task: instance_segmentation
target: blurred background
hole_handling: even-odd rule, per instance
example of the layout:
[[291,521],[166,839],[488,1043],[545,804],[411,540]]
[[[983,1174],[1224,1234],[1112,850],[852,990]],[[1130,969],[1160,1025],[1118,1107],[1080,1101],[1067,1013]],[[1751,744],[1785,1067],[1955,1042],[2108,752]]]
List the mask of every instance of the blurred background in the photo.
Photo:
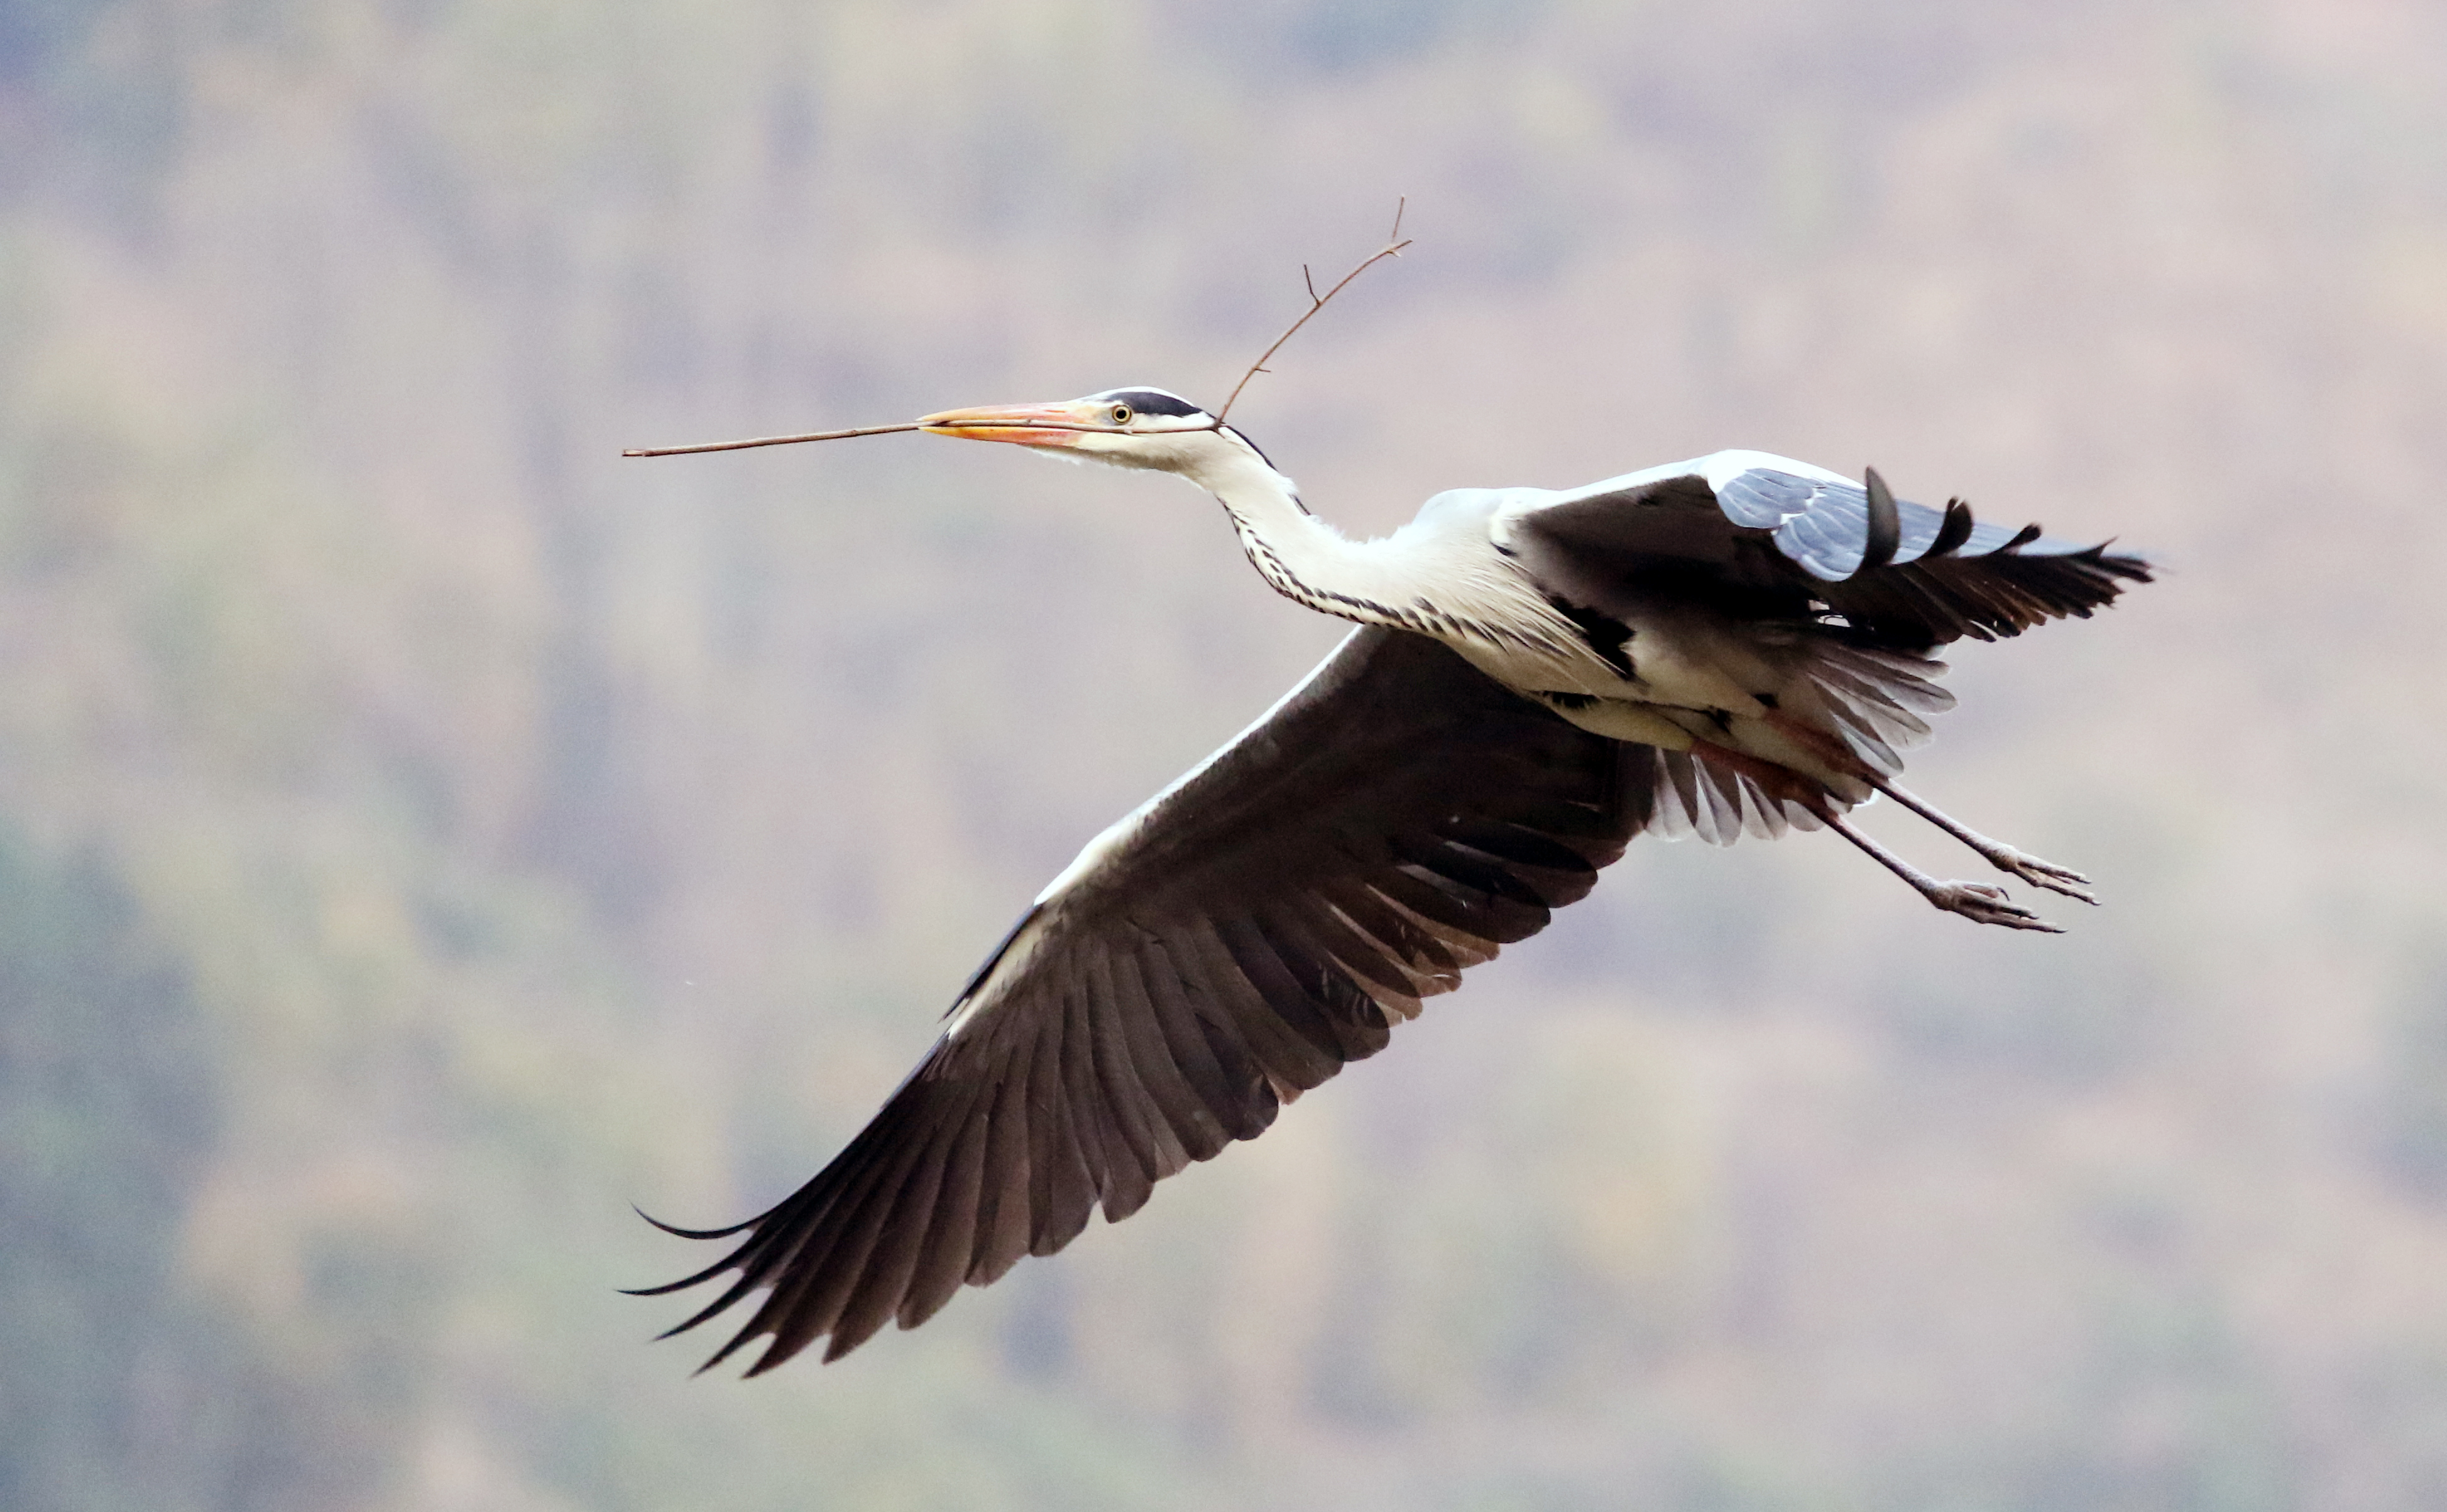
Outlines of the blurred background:
[[[1053,0],[0,0],[0,1503],[13,1509],[1408,1508],[1708,1512],[2379,1511],[2447,1505],[2447,815],[2438,572],[2447,537],[2447,12],[2428,0],[1261,1],[1209,7]],[[643,463],[617,451],[1157,383],[1213,404],[1301,306],[1300,264],[1335,275],[1382,241],[1398,194],[1418,244],[1303,332],[1234,413],[1329,519],[1375,534],[1450,485],[1574,483],[1731,444],[1767,448],[2161,556],[2174,570],[2107,615],[1955,656],[1958,696],[1913,785],[1976,824],[2097,877],[2104,909],[2047,898],[2064,938],[1970,928],[1823,836],[1721,850],[1642,841],[1582,904],[1251,1143],[1163,1187],[1148,1210],[832,1367],[689,1379],[714,1337],[647,1344],[693,1303],[617,1296],[711,1258],[632,1216],[728,1222],[792,1189],[868,1116],[1015,909],[1090,837],[1262,710],[1340,632],[1265,590],[1212,504],[1173,482],[916,438]],[[1947,875],[1977,863],[1881,808],[1870,826]]]

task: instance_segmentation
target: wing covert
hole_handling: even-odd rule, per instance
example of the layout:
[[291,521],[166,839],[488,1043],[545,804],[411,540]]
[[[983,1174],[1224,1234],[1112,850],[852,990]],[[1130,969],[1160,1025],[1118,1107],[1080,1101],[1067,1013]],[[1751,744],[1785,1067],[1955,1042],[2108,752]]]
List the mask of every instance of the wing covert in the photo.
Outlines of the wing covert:
[[[1719,507],[1730,523],[1772,532],[1780,552],[1814,577],[1831,582],[1846,580],[1861,569],[1868,538],[1869,513],[1865,486],[1752,466],[1715,489]],[[2021,533],[1974,520],[1959,501],[1944,511],[1899,500],[1895,501],[1901,534],[1888,565],[1907,564],[1932,555],[1985,556],[2004,549],[2020,539],[2020,552],[2027,556],[2072,555],[2087,550],[2074,543],[2040,537],[2035,528]],[[1965,533],[1949,541],[1944,540],[1949,514],[1959,512]]]
[[1889,538],[1885,538],[1866,487],[1760,453],[1726,454],[1600,485],[1514,514],[1508,528],[1533,572],[1580,601],[1617,612],[1643,595],[1670,594],[1708,602],[1745,617],[1815,618],[1834,625],[1864,645],[1918,652],[1958,638],[1998,639],[2062,615],[2083,617],[2119,595],[2122,580],[2150,581],[2150,565],[2140,558],[2042,536],[2037,525],[2012,530],[1978,520],[1960,499],[1940,509],[1895,499]]

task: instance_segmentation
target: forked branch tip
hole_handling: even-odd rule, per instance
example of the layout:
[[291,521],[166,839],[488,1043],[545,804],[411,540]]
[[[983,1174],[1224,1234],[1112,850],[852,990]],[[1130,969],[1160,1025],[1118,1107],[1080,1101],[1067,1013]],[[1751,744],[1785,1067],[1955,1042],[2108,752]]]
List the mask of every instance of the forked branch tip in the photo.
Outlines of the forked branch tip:
[[1295,333],[1364,272],[1381,260],[1397,255],[1413,242],[1399,236],[1407,202],[1407,196],[1398,198],[1396,213],[1387,244],[1364,259],[1321,296],[1317,293],[1308,265],[1303,264],[1303,278],[1312,306],[1267,348],[1235,386],[1222,409],[1217,412],[1216,423],[1220,427],[1250,380],[1259,373],[1271,370],[1264,366]]

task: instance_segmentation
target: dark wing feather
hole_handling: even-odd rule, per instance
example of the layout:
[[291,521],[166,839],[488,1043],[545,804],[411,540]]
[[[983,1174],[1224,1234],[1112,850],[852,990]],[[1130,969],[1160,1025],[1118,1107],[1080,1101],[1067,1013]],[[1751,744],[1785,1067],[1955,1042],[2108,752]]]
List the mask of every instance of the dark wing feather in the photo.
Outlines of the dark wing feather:
[[1405,633],[1362,629],[1269,717],[1122,827],[1092,867],[1029,915],[973,984],[951,1029],[860,1136],[804,1188],[733,1232],[747,1236],[717,1264],[658,1293],[738,1274],[687,1330],[763,1290],[768,1296],[714,1360],[768,1337],[749,1374],[768,1370],[821,1337],[835,1359],[890,1321],[915,1327],[966,1283],[992,1282],[1024,1253],[1051,1254],[1075,1237],[1097,1206],[1116,1220],[1144,1203],[1154,1182],[1268,1127],[1280,1103],[1383,1047],[1394,1024],[1586,892],[1650,817],[1656,753],[1585,733],[1492,682],[1438,643]]
[[1918,652],[1958,638],[1996,639],[2066,614],[2084,618],[2120,595],[2122,580],[2150,581],[2150,565],[2138,558],[2042,537],[2035,524],[2019,532],[1977,521],[1959,500],[1940,510],[1900,500],[1872,501],[1865,487],[1754,466],[1714,489],[1697,473],[1573,499],[1523,513],[1511,529],[1532,573],[1576,601],[1605,608],[1629,594],[1679,594],[1745,618],[1839,618],[1853,640],[1883,649]]

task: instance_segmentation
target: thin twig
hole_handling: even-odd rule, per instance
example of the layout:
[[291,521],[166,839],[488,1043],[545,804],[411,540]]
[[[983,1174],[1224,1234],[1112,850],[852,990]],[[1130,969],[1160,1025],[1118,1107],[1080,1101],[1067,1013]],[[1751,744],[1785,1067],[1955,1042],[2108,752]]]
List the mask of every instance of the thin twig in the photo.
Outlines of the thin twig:
[[824,432],[654,448],[635,448],[623,450],[622,457],[654,457],[740,449],[917,430],[922,427],[915,422]]
[[1412,242],[1399,236],[1406,201],[1404,197],[1397,200],[1397,211],[1387,245],[1362,261],[1320,297],[1317,293],[1305,264],[1302,271],[1313,305],[1267,349],[1235,387],[1223,408],[1216,414],[1216,425],[1220,427],[1247,383],[1260,372],[1268,370],[1264,365],[1288,340],[1333,298],[1369,268],[1386,258],[1395,256]]
[[[1397,198],[1396,213],[1387,245],[1359,263],[1321,296],[1317,292],[1309,265],[1302,264],[1304,286],[1312,302],[1310,309],[1293,323],[1248,369],[1214,419],[1219,428],[1247,383],[1259,373],[1270,371],[1264,364],[1323,307],[1375,263],[1397,255],[1413,242],[1399,236],[1407,203],[1407,196]],[[623,458],[659,457],[743,449],[919,430],[924,427],[915,422],[823,432],[663,447],[625,449]]]

